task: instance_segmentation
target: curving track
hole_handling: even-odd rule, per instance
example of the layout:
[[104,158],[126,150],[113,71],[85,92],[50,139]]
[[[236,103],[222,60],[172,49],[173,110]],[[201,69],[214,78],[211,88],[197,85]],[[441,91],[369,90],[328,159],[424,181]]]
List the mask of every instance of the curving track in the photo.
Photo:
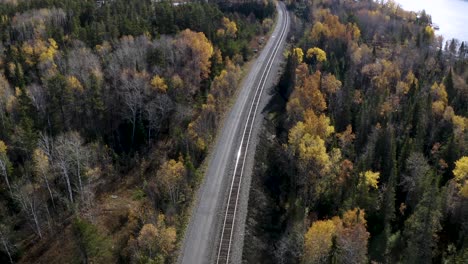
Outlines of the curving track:
[[281,53],[289,27],[289,18],[283,3],[279,2],[277,6],[278,14],[277,24],[270,39],[253,65],[247,77],[243,80],[242,87],[234,105],[226,118],[211,155],[204,180],[197,195],[196,201],[179,256],[178,263],[184,264],[227,263],[239,260],[239,249],[233,250],[233,245],[240,246],[239,230],[243,230],[243,214],[239,214],[241,208],[247,207],[245,198],[239,199],[247,189],[241,191],[241,187],[250,181],[242,182],[242,178],[248,176],[252,163],[256,135],[260,121],[255,121],[258,110],[264,102],[261,97],[264,90],[272,84],[272,77],[269,72],[276,71],[279,62],[283,58]]

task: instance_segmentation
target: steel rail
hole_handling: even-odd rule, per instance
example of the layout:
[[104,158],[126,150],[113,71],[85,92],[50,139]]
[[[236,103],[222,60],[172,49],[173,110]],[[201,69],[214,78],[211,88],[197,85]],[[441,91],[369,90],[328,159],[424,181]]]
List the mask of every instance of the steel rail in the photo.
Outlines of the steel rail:
[[[289,23],[289,17],[284,7],[280,4],[280,9],[283,11],[285,16],[280,35],[266,64],[255,92],[247,117],[236,159],[232,180],[229,192],[228,200],[221,236],[216,263],[218,264],[229,263],[229,260],[235,221],[240,191],[240,186],[242,179],[248,148],[258,107],[264,88],[275,58],[283,41],[286,36],[287,27]],[[242,156],[243,156],[241,165],[239,162]],[[226,234],[230,234],[228,238],[225,238]],[[240,170],[238,170],[239,164],[241,166]]]

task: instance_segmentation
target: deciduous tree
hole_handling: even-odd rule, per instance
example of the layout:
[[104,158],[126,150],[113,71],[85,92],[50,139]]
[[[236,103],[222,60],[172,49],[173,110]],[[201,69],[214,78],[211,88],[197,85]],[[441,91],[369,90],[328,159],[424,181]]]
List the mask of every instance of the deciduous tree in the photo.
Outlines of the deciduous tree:
[[457,161],[455,163],[455,168],[453,171],[453,175],[454,173],[456,183],[459,190],[460,195],[461,195],[466,198],[468,198],[468,157],[464,156]]
[[213,54],[214,50],[213,46],[203,33],[199,32],[195,32],[187,29],[179,33],[174,42],[178,62],[180,68],[181,76],[186,84],[193,84],[188,91],[192,95],[196,93],[201,80],[205,79],[209,77],[211,63],[210,59]]
[[2,141],[0,139],[0,172],[3,176],[6,184],[11,195],[12,191],[10,183],[9,176],[11,168],[11,165],[9,159],[7,155],[7,148],[6,144]]
[[50,180],[53,180],[55,175],[51,171],[49,158],[44,151],[40,148],[36,148],[34,151],[33,156],[34,172],[36,176],[37,177],[41,180],[47,189],[48,192],[52,203],[54,208],[55,208],[55,203],[53,194],[50,182]]
[[157,173],[158,182],[161,187],[162,191],[166,196],[167,194],[174,205],[178,201],[179,193],[179,189],[181,185],[186,172],[185,165],[184,167],[183,161],[177,161],[172,159],[162,164],[160,168]]
[[333,239],[336,234],[336,228],[335,223],[331,220],[315,221],[305,234],[304,241],[304,255],[303,262],[312,264],[319,263],[328,263],[333,244]]
[[0,223],[0,236],[1,250],[6,253],[11,264],[15,263],[14,262],[12,256],[12,255],[14,251],[14,247],[11,242],[11,236],[12,231],[10,227],[2,223]]
[[312,47],[314,48],[309,48],[307,51],[307,53],[306,57],[310,59],[313,58],[314,58],[319,62],[323,62],[327,60],[326,52],[321,49],[317,47]]
[[17,184],[13,191],[13,197],[18,203],[28,222],[30,222],[36,235],[42,239],[42,224],[41,219],[42,207],[42,203],[37,195],[36,190],[36,186],[32,183],[24,183],[22,184]]

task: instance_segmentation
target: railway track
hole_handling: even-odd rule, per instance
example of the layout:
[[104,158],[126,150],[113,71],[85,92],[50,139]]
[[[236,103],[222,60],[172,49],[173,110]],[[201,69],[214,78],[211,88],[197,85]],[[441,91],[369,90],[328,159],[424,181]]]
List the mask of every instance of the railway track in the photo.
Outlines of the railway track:
[[229,263],[232,242],[237,209],[245,162],[255,120],[255,118],[263,91],[275,58],[280,49],[283,39],[286,38],[289,21],[289,17],[285,8],[283,4],[280,7],[284,16],[283,24],[279,35],[271,37],[276,37],[276,41],[272,50],[270,51],[266,65],[262,73],[260,80],[257,84],[254,96],[252,100],[242,134],[242,136],[236,158],[232,181],[230,187],[227,205],[225,208],[225,213],[220,242],[218,246],[218,252],[216,260],[216,264],[225,264]]

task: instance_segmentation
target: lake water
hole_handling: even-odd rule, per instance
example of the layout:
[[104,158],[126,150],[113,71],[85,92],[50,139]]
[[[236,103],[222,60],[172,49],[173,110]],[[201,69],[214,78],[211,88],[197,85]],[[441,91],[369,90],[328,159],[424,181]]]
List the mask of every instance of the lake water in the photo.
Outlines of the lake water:
[[427,13],[431,15],[433,23],[437,24],[441,28],[435,33],[443,36],[445,40],[448,40],[454,38],[464,41],[468,41],[468,0],[395,0],[395,2],[399,3],[403,9],[410,11],[420,11],[424,9]]

